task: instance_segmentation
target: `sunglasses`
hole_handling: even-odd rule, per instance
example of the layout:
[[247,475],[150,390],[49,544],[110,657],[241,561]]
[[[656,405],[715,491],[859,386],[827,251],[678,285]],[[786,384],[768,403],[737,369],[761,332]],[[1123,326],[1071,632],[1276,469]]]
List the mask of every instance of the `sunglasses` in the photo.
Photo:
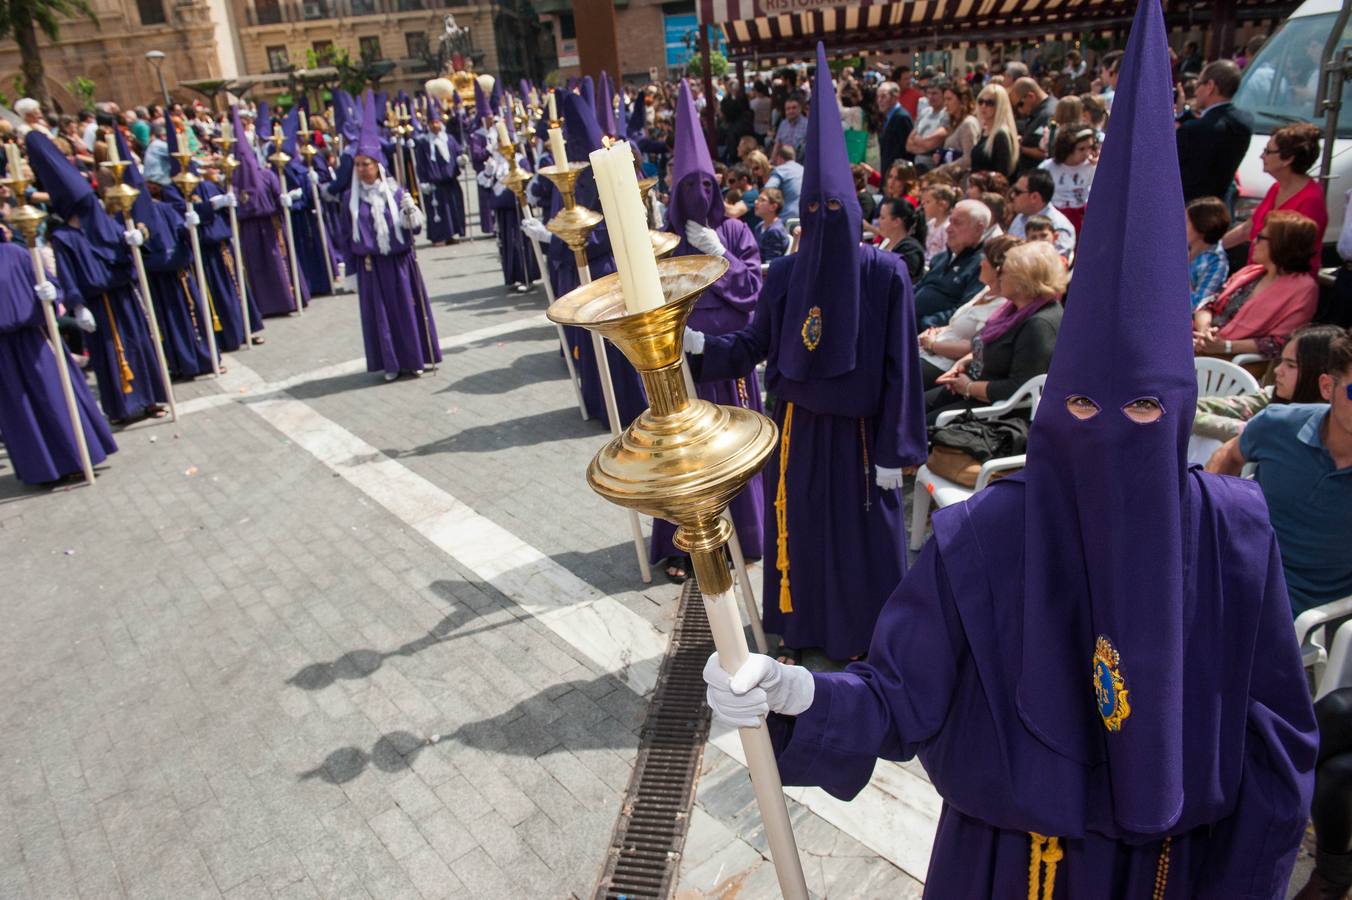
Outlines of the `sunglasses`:
[[981,98],[976,101],[978,106],[993,107],[997,106],[996,101],[992,98]]

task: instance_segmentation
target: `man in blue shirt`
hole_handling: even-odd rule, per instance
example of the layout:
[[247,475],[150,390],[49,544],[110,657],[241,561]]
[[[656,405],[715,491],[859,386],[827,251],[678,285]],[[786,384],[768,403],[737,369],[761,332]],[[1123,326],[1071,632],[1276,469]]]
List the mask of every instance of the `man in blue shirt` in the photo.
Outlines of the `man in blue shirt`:
[[803,96],[796,93],[787,98],[784,105],[784,115],[777,127],[772,155],[783,147],[789,147],[795,152],[791,159],[802,157],[805,146],[808,127],[808,117],[803,114]]
[[797,218],[799,214],[799,198],[804,168],[796,159],[797,153],[791,145],[783,145],[776,148],[772,162],[774,166],[764,187],[779,189],[783,195],[783,203],[782,216],[786,219]]
[[919,330],[947,324],[953,313],[981,290],[980,271],[984,255],[983,246],[984,236],[991,223],[990,209],[978,200],[961,200],[951,213],[947,235],[947,249],[934,257],[929,270],[914,286],[915,313]]
[[1320,391],[1329,404],[1273,404],[1249,421],[1239,437],[1223,446],[1208,465],[1210,470],[1237,475],[1245,462],[1257,463],[1257,478],[1267,500],[1271,522],[1276,533],[1294,614],[1352,594],[1352,335],[1344,334],[1331,342],[1325,374],[1320,376]]

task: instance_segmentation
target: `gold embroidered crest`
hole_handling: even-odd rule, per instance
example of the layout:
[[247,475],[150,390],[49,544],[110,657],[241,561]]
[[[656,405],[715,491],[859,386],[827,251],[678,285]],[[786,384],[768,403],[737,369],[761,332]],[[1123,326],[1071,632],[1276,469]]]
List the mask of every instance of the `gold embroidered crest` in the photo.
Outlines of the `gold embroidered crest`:
[[1120,731],[1123,721],[1129,717],[1131,710],[1128,700],[1128,691],[1125,686],[1125,680],[1120,671],[1120,655],[1106,636],[1099,636],[1096,642],[1092,665],[1093,683],[1098,711],[1110,733]]
[[817,306],[812,306],[809,311],[808,315],[803,324],[801,331],[803,342],[809,351],[815,350],[821,339],[823,328],[823,323],[821,309]]

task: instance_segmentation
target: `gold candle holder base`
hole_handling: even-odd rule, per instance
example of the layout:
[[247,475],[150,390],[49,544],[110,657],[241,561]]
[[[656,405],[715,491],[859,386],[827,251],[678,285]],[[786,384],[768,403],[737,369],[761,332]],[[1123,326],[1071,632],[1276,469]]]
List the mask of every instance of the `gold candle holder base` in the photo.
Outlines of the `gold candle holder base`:
[[700,295],[727,270],[727,260],[706,256],[685,256],[657,263],[665,302],[654,310],[626,315],[618,274],[607,275],[558,299],[546,314],[558,324],[582,327],[601,334],[619,348],[641,376],[651,407],[595,456],[586,475],[592,488],[612,503],[678,524],[675,543],[692,554],[702,590],[707,594],[724,593],[733,586],[722,549],[731,529],[720,514],[773,453],[778,429],[765,415],[743,408],[722,406],[689,396],[682,370],[684,326]]
[[565,166],[555,165],[540,168],[539,172],[553,182],[562,195],[563,207],[546,225],[547,230],[558,236],[576,253],[583,251],[589,235],[604,218],[601,213],[576,204],[576,183],[582,173],[591,167],[588,162],[570,162]]

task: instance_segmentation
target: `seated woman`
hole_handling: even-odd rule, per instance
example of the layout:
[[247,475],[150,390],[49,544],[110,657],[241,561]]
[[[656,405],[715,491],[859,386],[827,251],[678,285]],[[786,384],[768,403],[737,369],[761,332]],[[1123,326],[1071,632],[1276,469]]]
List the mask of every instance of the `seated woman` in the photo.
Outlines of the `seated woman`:
[[1331,325],[1310,325],[1296,331],[1283,349],[1273,375],[1274,383],[1256,394],[1199,398],[1192,432],[1195,436],[1223,442],[1238,436],[1247,421],[1271,403],[1324,403],[1319,386],[1320,375],[1325,371],[1329,346],[1332,340],[1344,332],[1340,327]]
[[[1297,212],[1312,219],[1322,240],[1329,218],[1322,188],[1318,180],[1307,173],[1320,156],[1321,129],[1311,123],[1297,122],[1278,128],[1268,139],[1261,158],[1263,171],[1275,181],[1249,219],[1233,226],[1222,239],[1223,248],[1230,249],[1249,241],[1249,263],[1256,263],[1257,236],[1261,233],[1268,215],[1274,212]],[[1311,274],[1318,274],[1321,245],[1316,241],[1307,262]]]
[[1047,372],[1062,316],[1061,298],[1070,278],[1054,246],[1039,242],[1020,244],[1007,251],[999,275],[999,289],[1008,302],[991,315],[972,342],[972,350],[938,378],[925,395],[928,424],[934,425],[940,412],[976,408],[1008,399],[1029,379]]
[[1318,287],[1309,270],[1309,259],[1320,238],[1320,230],[1314,221],[1299,213],[1281,211],[1270,213],[1254,241],[1254,263],[1243,267],[1226,281],[1221,293],[1194,312],[1194,348],[1198,355],[1231,355],[1243,353],[1257,353],[1268,359],[1276,359],[1293,331],[1311,321],[1317,305]]
[[924,390],[934,388],[937,379],[952,368],[956,362],[972,351],[973,340],[989,318],[1005,303],[999,284],[1001,268],[1010,249],[1024,243],[1023,239],[1010,235],[1001,235],[990,239],[985,243],[980,278],[986,289],[958,308],[946,326],[929,328],[918,335]]
[[880,249],[886,249],[901,256],[904,261],[913,284],[921,278],[925,268],[924,249],[915,234],[921,216],[914,206],[907,200],[899,198],[886,198],[880,206],[877,232],[884,239]]

